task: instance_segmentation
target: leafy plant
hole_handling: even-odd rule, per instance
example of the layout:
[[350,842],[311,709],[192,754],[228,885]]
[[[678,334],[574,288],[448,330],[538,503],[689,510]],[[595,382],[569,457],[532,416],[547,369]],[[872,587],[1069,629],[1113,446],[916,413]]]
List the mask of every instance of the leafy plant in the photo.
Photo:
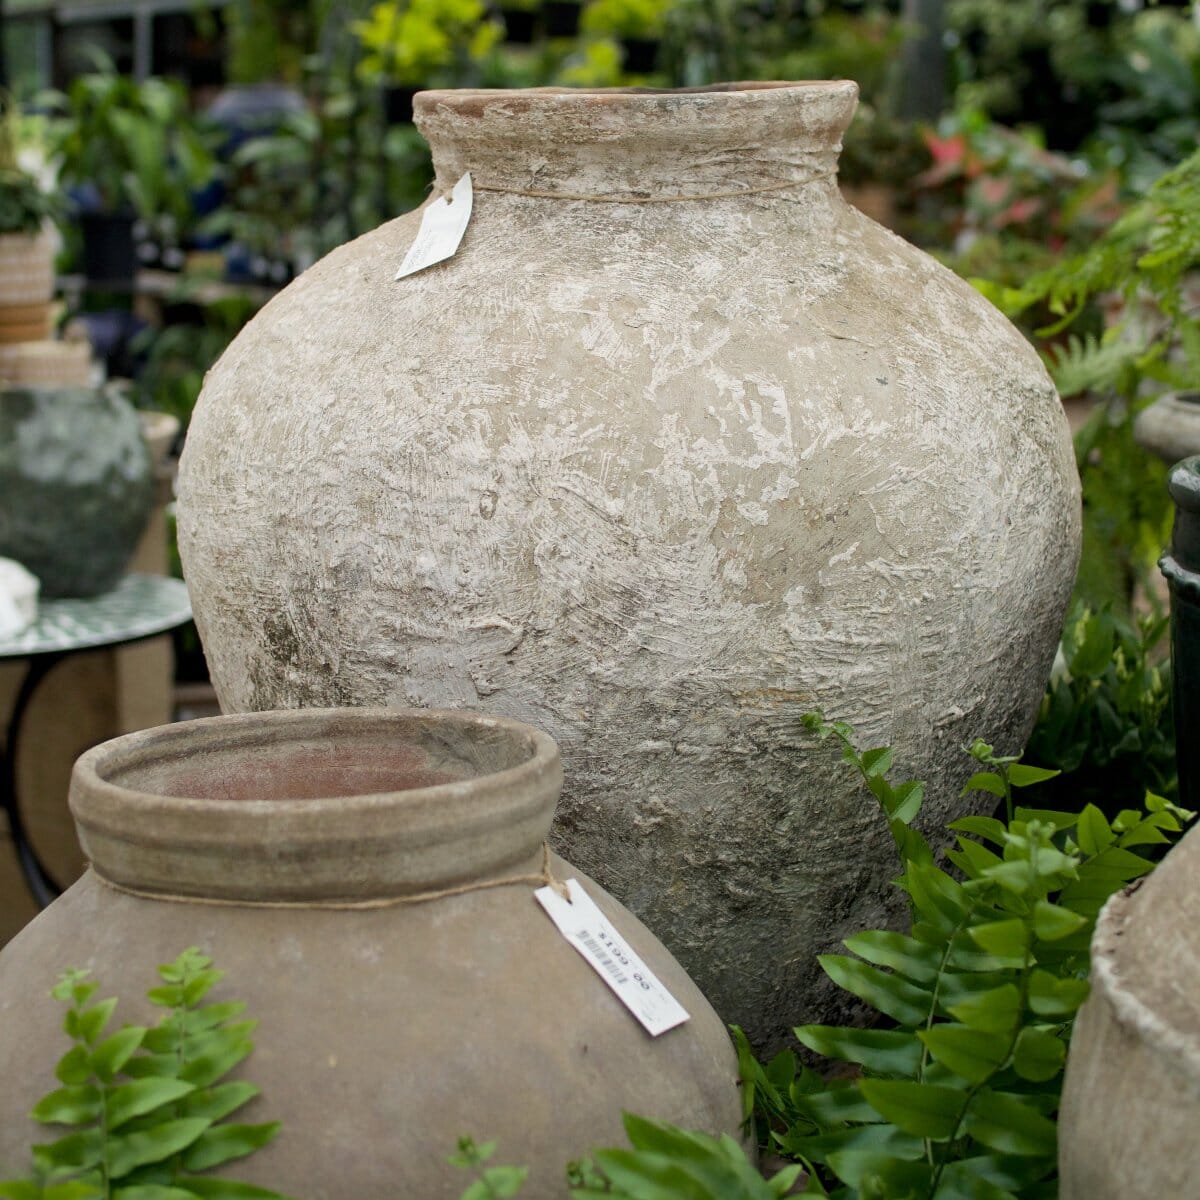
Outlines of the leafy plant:
[[137,379],[137,398],[139,407],[166,412],[177,417],[185,429],[200,393],[205,374],[254,313],[256,305],[244,295],[231,295],[201,306],[200,324],[178,323],[144,330],[135,337],[132,348],[138,353],[145,353],[145,359]]
[[0,234],[37,234],[47,219],[58,215],[58,205],[55,199],[43,191],[36,179],[20,168],[17,156],[16,119],[18,110],[8,94],[0,89]]
[[671,5],[664,5],[658,0],[592,0],[584,9],[581,19],[581,26],[585,32],[602,36],[608,35],[626,38],[655,39],[661,36],[665,27],[665,11]]
[[965,790],[986,792],[1004,803],[1007,819],[968,817],[950,824],[958,843],[945,854],[957,875],[939,866],[926,842],[910,825],[920,806],[921,784],[890,784],[891,750],[856,751],[850,727],[810,713],[804,724],[823,738],[833,737],[885,810],[901,853],[903,871],[897,882],[909,898],[913,917],[910,932],[870,931],[846,939],[850,955],[822,955],[822,967],[833,980],[887,1020],[874,1028],[803,1026],[795,1034],[810,1051],[853,1065],[857,1076],[827,1081],[786,1051],[764,1067],[755,1061],[744,1036],[738,1035],[746,1109],[764,1146],[806,1165],[806,1193],[840,1198],[1024,1200],[1052,1194],[1056,1149],[1055,1114],[1072,1021],[1088,990],[1089,941],[1094,922],[1107,896],[1153,869],[1144,849],[1166,845],[1192,815],[1151,794],[1143,810],[1125,809],[1110,821],[1092,804],[1078,814],[1016,807],[1013,790],[1044,782],[1058,773],[1028,766],[977,741],[969,750],[981,767]]
[[[1165,467],[1133,443],[1132,424],[1135,414],[1165,389],[1196,390],[1200,385],[1200,312],[1192,276],[1200,261],[1200,151],[1163,176],[1086,249],[1069,256],[1013,286],[976,281],[981,290],[1013,318],[1043,310],[1054,318],[1036,331],[1043,338],[1048,365],[1064,397],[1086,393],[1101,401],[1076,439],[1076,458],[1084,485],[1084,546],[1077,596],[1097,609],[1107,603],[1119,614],[1126,615],[1136,586],[1153,598],[1154,563],[1168,537],[1171,512],[1165,485]],[[1062,344],[1066,330],[1091,322],[1091,333]]]
[[497,1144],[494,1140],[478,1145],[470,1137],[461,1137],[458,1142],[457,1153],[447,1160],[451,1165],[474,1173],[476,1177],[461,1195],[460,1200],[506,1200],[519,1192],[528,1174],[528,1167],[487,1165],[496,1152]]
[[194,947],[157,970],[161,983],[146,994],[152,1004],[166,1011],[155,1027],[128,1025],[107,1033],[118,999],[94,1000],[99,985],[83,971],[67,971],[51,994],[67,1005],[63,1028],[74,1044],[59,1061],[55,1073],[62,1086],[45,1096],[30,1113],[34,1121],[73,1130],[56,1140],[33,1146],[33,1178],[0,1182],[3,1200],[287,1200],[273,1191],[202,1173],[254,1152],[277,1137],[279,1122],[244,1124],[226,1120],[260,1093],[256,1086],[246,1081],[220,1081],[254,1049],[250,1036],[257,1022],[237,1020],[245,1006],[239,1002],[201,1003],[223,974]]
[[776,1200],[789,1194],[803,1170],[799,1165],[788,1165],[767,1180],[748,1159],[742,1146],[727,1134],[717,1138],[626,1113],[623,1122],[631,1148],[596,1150],[590,1158],[567,1168],[571,1194],[583,1200],[670,1200],[684,1196],[692,1200]]
[[60,157],[60,180],[75,191],[79,204],[104,212],[133,211],[149,222],[168,216],[180,230],[193,216],[192,195],[213,178],[217,168],[207,140],[191,117],[186,94],[178,83],[154,77],[141,82],[117,73],[110,62],[97,55],[97,71],[76,77],[66,93],[50,93],[45,99],[60,114],[50,129],[51,148]]
[[1078,604],[1067,621],[1060,660],[1055,668],[1025,752],[1031,756],[1060,770],[1063,774],[1045,785],[1038,798],[1048,803],[1076,807],[1086,800],[1114,818],[1129,798],[1143,795],[1148,790],[1174,799],[1178,792],[1170,698],[1170,665],[1162,653],[1168,625],[1167,616],[1148,614],[1131,621],[1107,609],[1096,611]]
[[230,78],[237,83],[254,83],[265,80],[285,80],[294,84],[300,78],[304,56],[315,39],[317,21],[313,4],[288,0],[233,0],[224,8],[229,45],[228,65]]
[[470,65],[483,59],[504,35],[501,23],[487,19],[487,10],[482,0],[385,0],[372,6],[367,17],[353,26],[364,48],[359,70],[364,79],[394,84],[429,85],[437,83],[452,85],[469,73]]
[[1089,146],[1091,155],[1119,168],[1131,195],[1140,196],[1159,175],[1194,149],[1200,136],[1200,25],[1185,11],[1163,7],[1134,14],[1111,52],[1093,64],[1109,94],[1096,110],[1099,124]]

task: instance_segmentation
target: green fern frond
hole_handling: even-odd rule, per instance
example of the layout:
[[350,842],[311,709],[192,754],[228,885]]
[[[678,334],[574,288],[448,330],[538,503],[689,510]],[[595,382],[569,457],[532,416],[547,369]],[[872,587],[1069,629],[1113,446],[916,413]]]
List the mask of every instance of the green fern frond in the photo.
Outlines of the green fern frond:
[[1094,333],[1081,337],[1071,334],[1066,343],[1055,344],[1048,353],[1049,366],[1060,396],[1070,397],[1089,392],[1105,392],[1115,389],[1121,374],[1138,360],[1144,351],[1137,344],[1118,338],[1098,338]]

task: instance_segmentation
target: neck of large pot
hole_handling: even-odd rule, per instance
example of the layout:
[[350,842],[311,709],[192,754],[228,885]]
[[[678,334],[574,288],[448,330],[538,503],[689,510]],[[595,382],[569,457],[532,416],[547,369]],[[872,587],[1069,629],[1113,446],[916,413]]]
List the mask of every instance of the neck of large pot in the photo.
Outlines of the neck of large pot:
[[537,876],[562,777],[557,748],[549,737],[517,722],[473,714],[357,709],[258,713],[188,722],[118,738],[88,751],[75,765],[70,798],[82,844],[99,878],[123,890],[152,898],[264,905],[369,907],[420,900],[432,893],[469,892],[499,879]]
[[545,199],[647,202],[740,197],[779,192],[799,197],[808,185],[833,185],[842,136],[854,112],[858,88],[850,81],[730,84],[708,89],[582,91],[561,89],[432,91],[416,97],[416,121],[432,148],[438,191],[444,195],[463,174],[470,171],[476,189]]

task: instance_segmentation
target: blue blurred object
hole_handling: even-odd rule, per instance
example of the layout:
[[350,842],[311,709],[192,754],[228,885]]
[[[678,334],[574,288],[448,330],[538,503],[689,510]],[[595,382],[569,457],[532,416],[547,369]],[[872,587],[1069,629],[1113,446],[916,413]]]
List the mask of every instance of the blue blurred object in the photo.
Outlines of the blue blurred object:
[[208,121],[226,132],[227,136],[220,149],[220,157],[227,162],[236,150],[251,138],[276,131],[288,116],[303,114],[306,110],[305,100],[297,89],[280,83],[264,82],[254,84],[229,87],[220,92],[204,115]]
[[138,333],[147,328],[147,322],[128,311],[118,310],[105,310],[94,312],[81,312],[74,318],[84,326],[96,357],[104,361],[110,377],[131,377],[135,374],[136,356],[131,347],[131,343]]

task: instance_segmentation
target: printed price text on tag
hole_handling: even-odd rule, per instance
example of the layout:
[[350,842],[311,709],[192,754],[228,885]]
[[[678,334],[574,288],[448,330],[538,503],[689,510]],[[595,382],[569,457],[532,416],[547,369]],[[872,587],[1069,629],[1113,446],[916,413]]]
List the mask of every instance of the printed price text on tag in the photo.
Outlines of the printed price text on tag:
[[575,879],[565,881],[571,901],[566,900],[552,887],[542,887],[534,893],[535,897],[570,944],[577,950],[652,1036],[657,1036],[689,1019],[689,1015],[668,991],[643,961],[628,945]]

